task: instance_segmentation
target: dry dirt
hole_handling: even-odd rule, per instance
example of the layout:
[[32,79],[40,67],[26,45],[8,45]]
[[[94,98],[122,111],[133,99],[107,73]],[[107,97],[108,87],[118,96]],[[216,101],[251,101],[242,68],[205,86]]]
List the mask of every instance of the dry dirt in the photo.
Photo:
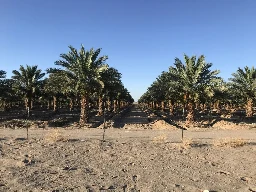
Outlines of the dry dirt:
[[[130,191],[153,192],[175,191],[198,192],[205,190],[223,192],[245,192],[256,191],[256,129],[227,130],[205,129],[184,130],[184,139],[181,143],[181,130],[155,128],[147,129],[152,125],[146,125],[145,114],[135,109],[118,123],[122,128],[116,128],[106,129],[105,142],[102,141],[103,129],[44,129],[35,128],[30,130],[30,141],[25,140],[26,134],[25,129],[0,129],[0,191],[92,191],[107,191],[126,192]],[[125,125],[145,124],[139,129],[126,129]],[[151,124],[161,124],[156,121]],[[231,143],[228,138],[233,138]]]

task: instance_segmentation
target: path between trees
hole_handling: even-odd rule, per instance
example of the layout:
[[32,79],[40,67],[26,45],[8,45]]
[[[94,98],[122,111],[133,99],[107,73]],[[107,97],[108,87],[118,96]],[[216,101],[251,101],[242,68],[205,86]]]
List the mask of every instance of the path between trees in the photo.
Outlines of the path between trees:
[[143,124],[147,124],[149,123],[147,114],[143,111],[142,112],[138,105],[131,105],[133,106],[129,109],[128,113],[125,113],[123,117],[115,119],[114,122],[114,127],[117,128],[122,128],[126,125]]

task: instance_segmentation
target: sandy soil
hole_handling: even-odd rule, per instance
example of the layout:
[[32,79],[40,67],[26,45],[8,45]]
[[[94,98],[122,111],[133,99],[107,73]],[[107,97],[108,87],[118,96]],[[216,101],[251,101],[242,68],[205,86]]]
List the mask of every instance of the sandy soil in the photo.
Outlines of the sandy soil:
[[[123,128],[111,128],[106,130],[105,142],[102,141],[103,129],[37,129],[30,129],[30,141],[25,140],[26,134],[26,129],[0,129],[0,191],[91,191],[114,191],[121,192],[135,191],[148,192],[177,191],[197,192],[205,190],[223,192],[245,192],[256,191],[256,129],[227,130],[205,129],[196,129],[183,131],[185,139],[181,143],[181,130],[172,128],[162,129],[152,127],[154,123],[159,127],[156,121],[146,126],[146,115],[138,109],[134,109],[115,124]],[[233,137],[235,144],[232,148],[228,141],[224,146],[216,145]],[[134,126],[134,128],[127,129],[127,125]],[[244,141],[239,147],[239,140]]]

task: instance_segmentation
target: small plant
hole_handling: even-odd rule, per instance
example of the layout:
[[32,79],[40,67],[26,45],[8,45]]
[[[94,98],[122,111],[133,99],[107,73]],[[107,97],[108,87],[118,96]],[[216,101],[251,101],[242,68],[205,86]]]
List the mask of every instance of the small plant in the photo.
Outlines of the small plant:
[[59,130],[54,130],[50,132],[45,136],[45,141],[50,142],[48,143],[53,143],[61,141],[67,141],[68,139],[61,134]]
[[243,146],[247,144],[247,143],[244,139],[238,138],[224,138],[222,139],[214,140],[213,143],[214,146],[219,147],[234,147],[234,148]]
[[182,141],[181,145],[180,146],[181,148],[186,149],[191,148],[194,142],[192,139],[188,138],[184,138]]
[[164,134],[157,136],[153,138],[153,143],[165,143],[167,139],[167,136]]

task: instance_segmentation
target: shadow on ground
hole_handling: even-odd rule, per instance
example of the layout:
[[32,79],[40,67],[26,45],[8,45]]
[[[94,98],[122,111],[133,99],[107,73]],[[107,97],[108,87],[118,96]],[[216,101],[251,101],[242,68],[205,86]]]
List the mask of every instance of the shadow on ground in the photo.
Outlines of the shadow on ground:
[[124,126],[128,124],[130,125],[135,124],[133,125],[142,124],[148,124],[149,122],[148,117],[146,113],[140,110],[140,109],[137,105],[133,105],[130,109],[126,111],[118,117],[113,119],[114,122],[113,127],[116,128],[124,128]]

